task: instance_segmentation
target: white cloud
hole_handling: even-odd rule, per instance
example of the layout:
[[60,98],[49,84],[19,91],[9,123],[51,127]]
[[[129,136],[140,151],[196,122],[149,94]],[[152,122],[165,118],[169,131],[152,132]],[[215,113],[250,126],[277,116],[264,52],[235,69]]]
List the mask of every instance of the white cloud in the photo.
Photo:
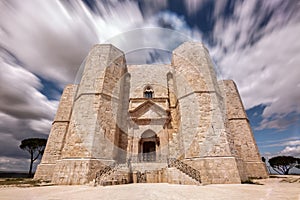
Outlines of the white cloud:
[[[120,34],[113,37],[106,41],[106,43],[110,43],[114,45],[123,51],[126,55],[126,60],[128,64],[141,64],[148,63],[150,60],[155,63],[170,63],[171,53],[174,49],[182,43],[189,40],[196,40],[200,41],[202,37],[200,31],[196,28],[190,28],[187,24],[183,17],[181,17],[171,12],[165,11],[157,14],[144,21],[144,24],[140,27]],[[154,61],[153,59],[153,55],[160,55]]]
[[290,146],[295,146],[300,145],[300,140],[292,140],[290,141],[279,142],[277,143],[271,144],[261,145],[264,147],[276,147],[285,146],[283,147]]
[[12,59],[8,54],[2,53],[0,60],[0,91],[1,95],[0,104],[0,111],[17,118],[38,119],[45,118],[52,119],[55,113],[57,107],[58,101],[50,101],[39,91],[42,86],[39,79],[32,73],[18,65],[13,63]]
[[68,83],[72,82],[79,67],[92,45],[106,41],[107,39],[130,29],[138,24],[143,22],[143,18],[138,6],[137,2],[128,1],[120,2],[111,2],[107,5],[97,1],[97,9],[93,12],[80,0],[66,2],[56,1],[27,1],[26,3],[16,0],[0,2],[0,7],[2,11],[0,15],[0,44],[7,49],[14,53],[24,64],[27,69],[32,72],[47,79],[58,81],[58,83]]
[[[142,5],[143,15],[138,2],[132,1],[109,1],[105,3],[96,0],[93,11],[89,8],[80,0],[76,0],[67,2],[59,1],[27,1],[26,4],[16,0],[0,4],[0,8],[5,11],[0,14],[0,44],[11,52],[20,60],[24,63],[24,67],[31,72],[45,78],[56,82],[62,86],[66,83],[72,83],[81,64],[93,44],[100,43],[111,43],[127,53],[147,48],[159,49],[170,51],[177,45],[184,40],[190,39],[189,37],[201,39],[201,36],[197,28],[190,29],[187,25],[183,18],[168,12],[163,12],[153,16],[157,12],[161,9],[167,6],[167,1],[145,1]],[[147,62],[150,58],[150,53],[155,53],[152,51],[147,52],[141,52],[135,56],[140,58],[138,62]],[[162,20],[165,24],[169,24],[176,32],[169,29],[165,31],[159,27]],[[129,63],[136,62],[131,55],[128,60]],[[144,19],[143,14],[147,15],[147,19]],[[155,2],[155,6],[148,7]],[[161,42],[163,38],[166,42]]]
[[49,132],[51,126],[51,122],[57,109],[58,101],[50,101],[40,91],[43,87],[38,77],[24,68],[17,64],[19,61],[6,51],[1,49],[0,54],[0,91],[1,95],[0,102],[0,150],[1,154],[0,161],[0,170],[7,170],[24,171],[25,167],[28,168],[28,164],[27,159],[21,159],[29,156],[19,148],[20,142],[23,139],[33,137],[45,137]]
[[288,116],[289,115],[288,111],[287,113],[279,114],[275,114],[265,118],[261,121],[259,126],[254,128],[256,129],[255,130],[274,129],[281,130],[285,130],[292,125],[299,121],[299,113],[298,115]]
[[291,136],[293,137],[289,137],[278,140],[274,139],[276,140],[270,140],[257,142],[257,143],[272,144],[282,143],[291,141],[296,140],[300,140],[300,136]]
[[215,1],[214,4],[215,2],[214,16],[215,18],[219,18],[222,13],[224,12],[225,8],[228,3],[228,0],[224,0],[220,1]]
[[300,137],[298,136],[293,136],[295,137],[286,138],[279,140],[270,140],[262,142],[261,141],[259,146],[265,148],[275,147],[276,149],[281,146],[281,150],[279,151],[274,152],[270,153],[271,152],[265,152],[261,155],[267,158],[269,158],[277,156],[289,156],[300,157]]
[[50,132],[52,121],[53,120],[42,119],[40,120],[29,120],[29,126],[31,129],[44,134],[48,135]]
[[279,155],[292,156],[296,157],[300,157],[300,145],[296,146],[288,146],[283,149],[283,150],[278,153]]
[[300,145],[300,140],[295,140],[297,141],[290,141],[285,144],[287,145],[292,145],[290,146]]
[[[300,106],[299,101],[300,97],[300,93],[297,87],[299,83],[300,71],[300,59],[299,55],[300,49],[300,43],[297,42],[300,31],[299,14],[296,14],[291,1],[281,1],[280,7],[277,1],[272,3],[258,1],[248,0],[236,4],[234,12],[234,17],[230,19],[221,19],[217,20],[213,34],[217,44],[211,51],[218,64],[218,69],[222,72],[223,78],[227,78],[232,79],[236,82],[246,109],[261,104],[266,104],[267,106],[262,116],[266,119],[260,128],[274,128],[283,127],[285,117],[292,112],[300,113]],[[272,17],[266,26],[260,27],[269,13]]]

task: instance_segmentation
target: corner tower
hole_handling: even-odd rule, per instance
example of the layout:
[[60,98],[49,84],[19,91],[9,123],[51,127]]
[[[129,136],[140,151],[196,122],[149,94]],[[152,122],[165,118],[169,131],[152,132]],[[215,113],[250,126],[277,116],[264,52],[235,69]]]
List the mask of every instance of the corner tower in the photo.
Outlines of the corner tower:
[[[118,142],[118,119],[119,121],[118,111],[114,112],[112,111],[119,108],[121,96],[120,89],[122,82],[121,76],[127,71],[124,54],[120,50],[113,46],[104,44],[105,45],[95,45],[90,52],[87,58],[82,78],[73,100],[72,110],[69,121],[68,127],[61,152],[61,156],[57,159],[52,178],[52,182],[56,184],[84,184],[93,180],[95,176],[96,171],[115,162],[116,151],[116,145]],[[44,157],[48,157],[47,150]],[[42,163],[47,161],[44,159]],[[35,178],[39,178],[38,174]],[[52,131],[50,137],[52,137]],[[49,146],[49,141],[47,147]]]
[[220,82],[220,84],[223,88],[224,95],[226,108],[226,113],[228,133],[228,137],[230,144],[232,153],[236,158],[241,178],[244,181],[250,178],[254,178],[261,177],[265,178],[269,176],[265,165],[262,161],[249,123],[245,110],[235,83],[231,80],[225,80]]
[[202,43],[186,42],[173,51],[172,64],[175,70],[177,94],[178,103],[180,108],[180,124],[179,133],[183,141],[182,157],[183,161],[196,169],[200,172],[202,182],[207,183],[240,183],[240,178],[235,158],[231,154],[226,132],[223,99],[217,81],[211,60],[208,52]]

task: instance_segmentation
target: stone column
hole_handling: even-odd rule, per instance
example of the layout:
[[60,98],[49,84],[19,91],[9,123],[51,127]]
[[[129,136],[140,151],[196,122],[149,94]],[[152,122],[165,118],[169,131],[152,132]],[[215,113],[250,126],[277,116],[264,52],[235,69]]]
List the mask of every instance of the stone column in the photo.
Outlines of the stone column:
[[169,154],[169,144],[168,131],[167,126],[164,126],[164,127],[160,134],[160,143],[159,148],[160,152],[159,152],[161,159],[161,161],[165,161],[165,160]]
[[181,155],[182,151],[182,142],[178,133],[180,123],[179,122],[180,118],[178,117],[180,116],[179,111],[179,105],[178,103],[176,86],[174,76],[175,71],[174,71],[167,73],[167,81],[168,91],[169,105],[168,105],[170,112],[170,122],[167,123],[164,128],[166,129],[166,134],[168,134],[168,156],[174,158],[178,157],[178,155]]
[[132,124],[131,124],[129,120],[128,136],[128,140],[127,153],[127,160],[130,160],[128,159],[132,160],[133,153],[133,149],[134,135]]
[[132,152],[133,158],[133,162],[137,162],[138,160],[138,155],[139,151],[138,153],[139,145],[140,145],[139,142],[140,139],[136,137],[134,137],[133,140],[133,145]]

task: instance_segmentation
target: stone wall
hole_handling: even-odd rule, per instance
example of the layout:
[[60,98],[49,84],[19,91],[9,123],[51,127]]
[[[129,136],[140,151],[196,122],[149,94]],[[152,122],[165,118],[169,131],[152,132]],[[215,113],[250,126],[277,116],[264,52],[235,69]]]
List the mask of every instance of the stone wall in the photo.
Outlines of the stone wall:
[[141,98],[143,98],[144,88],[148,85],[152,86],[152,87],[154,91],[154,98],[168,98],[167,79],[167,73],[172,69],[170,65],[128,65],[128,73],[129,73],[131,77],[130,86],[130,99]]
[[188,159],[184,160],[185,163],[189,165],[195,169],[199,170],[201,177],[201,182],[204,184],[236,184],[241,183],[241,179],[238,170],[236,161],[234,157],[205,157],[207,158],[192,159]]
[[239,171],[243,181],[249,178],[254,177],[267,177],[267,171],[265,165],[261,160],[257,146],[245,111],[239,94],[236,86],[234,82],[230,80],[226,80],[219,84],[223,84],[225,94],[224,95],[226,100],[227,122],[228,131],[229,131],[228,135],[231,145],[231,150],[238,160],[239,167]]
[[70,117],[75,96],[77,88],[77,85],[67,85],[65,88],[61,97],[57,112],[54,120],[52,126],[48,139],[44,154],[42,158],[41,164],[39,164],[34,178],[36,179],[51,180],[55,165],[57,161],[61,159],[61,152],[65,142],[65,138],[69,124]]
[[168,135],[169,141],[169,157],[174,158],[178,158],[182,156],[184,154],[183,141],[179,132],[181,125],[181,120],[180,122],[181,117],[180,110],[180,106],[178,102],[177,91],[177,89],[176,84],[177,86],[176,80],[174,76],[175,72],[173,68],[173,70],[167,74],[168,84],[168,92],[170,105],[169,106],[171,118],[168,128],[168,132],[169,136]]
[[89,158],[87,159],[63,159],[58,161],[54,169],[55,173],[53,173],[52,182],[53,183],[61,185],[74,185],[85,184],[89,183],[94,180],[96,176],[96,172],[100,169],[111,164],[111,162],[103,162],[102,160]]

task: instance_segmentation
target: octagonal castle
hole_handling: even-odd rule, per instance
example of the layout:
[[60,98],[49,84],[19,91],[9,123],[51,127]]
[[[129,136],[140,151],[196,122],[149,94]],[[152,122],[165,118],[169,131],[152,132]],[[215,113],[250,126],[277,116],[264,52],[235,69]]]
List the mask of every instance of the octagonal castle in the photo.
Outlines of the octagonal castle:
[[252,131],[238,92],[235,83],[230,80],[217,81],[210,56],[208,51],[202,43],[192,42],[185,42],[173,51],[171,64],[145,65],[127,65],[124,53],[112,45],[108,44],[95,45],[88,54],[80,84],[67,85],[64,89],[42,160],[37,169],[35,179],[51,180],[54,184],[83,184],[108,185],[130,183],[161,183],[194,184],[239,183],[253,177],[267,177],[267,172],[264,164],[261,160],[253,135]]

